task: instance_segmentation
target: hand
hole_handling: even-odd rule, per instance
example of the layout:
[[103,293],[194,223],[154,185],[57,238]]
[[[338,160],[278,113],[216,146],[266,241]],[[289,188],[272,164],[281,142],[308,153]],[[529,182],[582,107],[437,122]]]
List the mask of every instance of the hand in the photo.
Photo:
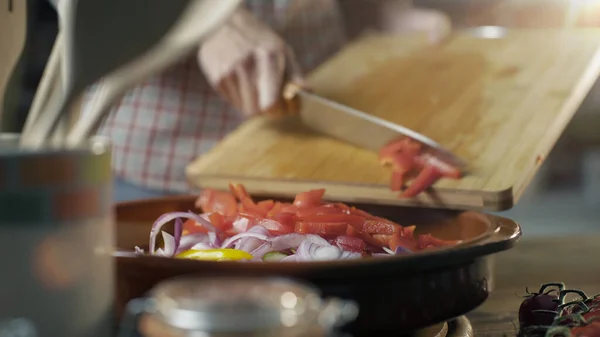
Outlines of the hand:
[[401,33],[418,32],[425,33],[431,42],[435,43],[439,42],[448,36],[451,31],[451,21],[449,17],[441,11],[429,9],[422,9],[414,8],[409,2],[402,0],[391,0],[385,2],[382,6],[381,10],[382,16],[381,24],[384,31],[392,33]]
[[292,51],[282,38],[261,22],[250,13],[245,10],[241,9],[222,27],[217,31],[202,45],[198,54],[198,61],[209,83],[226,99],[245,114],[249,116],[264,113],[272,115],[280,115],[292,113],[292,104],[283,98],[282,94],[283,86],[290,81],[302,84],[303,80],[299,66]]

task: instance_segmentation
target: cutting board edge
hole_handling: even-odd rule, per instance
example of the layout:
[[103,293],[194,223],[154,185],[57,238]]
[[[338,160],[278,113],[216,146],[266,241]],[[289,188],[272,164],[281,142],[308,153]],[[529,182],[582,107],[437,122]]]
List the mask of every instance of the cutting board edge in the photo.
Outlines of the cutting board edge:
[[[192,185],[201,189],[210,188],[226,190],[229,183],[237,183],[244,184],[249,193],[268,196],[293,198],[297,193],[316,188],[326,188],[326,199],[352,203],[375,204],[390,206],[419,207],[487,211],[505,211],[515,206],[514,191],[514,186],[501,191],[480,193],[462,190],[446,189],[436,189],[429,193],[425,192],[413,199],[400,199],[384,185],[353,184],[329,182],[288,180],[253,177],[210,175],[200,175],[188,170],[187,174],[188,180]],[[270,184],[269,189],[264,189],[259,186],[266,183]]]

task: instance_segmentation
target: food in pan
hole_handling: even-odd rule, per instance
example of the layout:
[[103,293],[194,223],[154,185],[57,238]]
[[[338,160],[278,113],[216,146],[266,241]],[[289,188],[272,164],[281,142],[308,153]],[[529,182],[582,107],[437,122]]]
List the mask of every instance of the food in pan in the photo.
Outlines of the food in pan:
[[519,336],[526,337],[535,337],[539,336],[552,337],[595,337],[600,336],[600,295],[589,297],[582,290],[566,289],[564,283],[549,283],[541,286],[538,292],[528,294],[520,305],[519,312]]
[[[380,150],[379,157],[381,164],[392,168],[392,177],[390,183],[390,189],[393,191],[402,191],[400,197],[405,198],[411,198],[426,190],[436,182],[443,177],[454,179],[459,179],[462,173],[460,169],[437,158],[429,153],[423,151],[421,144],[406,137],[402,137],[389,143]],[[414,178],[408,187],[404,189],[406,180]]]
[[[192,211],[167,213],[158,218],[151,228],[149,254],[161,256],[216,261],[226,260],[243,261],[306,261],[348,259],[405,254],[441,247],[455,245],[459,241],[447,241],[436,238],[429,234],[414,235],[415,226],[403,226],[342,203],[330,203],[323,200],[325,189],[307,191],[297,195],[292,203],[287,203],[270,200],[255,201],[242,185],[230,185],[230,192],[207,189],[202,192],[195,203],[204,213],[198,214]],[[174,236],[160,230],[162,226],[175,220]],[[156,250],[158,233],[162,233],[164,246]],[[144,252],[136,247],[139,254]]]

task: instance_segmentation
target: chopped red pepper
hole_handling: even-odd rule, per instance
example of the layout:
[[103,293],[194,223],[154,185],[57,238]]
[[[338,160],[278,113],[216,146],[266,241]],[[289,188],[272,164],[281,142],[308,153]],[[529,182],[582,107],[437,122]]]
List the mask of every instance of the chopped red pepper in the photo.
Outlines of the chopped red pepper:
[[199,197],[196,202],[196,207],[202,208],[206,212],[218,212],[224,215],[232,215],[236,214],[237,209],[237,205],[236,198],[231,194],[226,192],[208,189],[202,191]]
[[[402,191],[400,197],[405,198],[411,198],[426,190],[443,177],[454,179],[460,178],[461,174],[460,168],[454,166],[444,162],[423,151],[421,144],[407,137],[403,137],[389,143],[380,150],[379,155],[380,163],[385,166],[391,166],[392,170],[392,177],[390,183],[390,189],[393,191]],[[408,188],[404,189],[405,181],[413,177],[414,179]]]
[[339,235],[334,241],[336,245],[345,250],[353,251],[358,252],[363,252],[367,247],[366,243],[362,239],[355,237],[343,235]]
[[315,190],[304,192],[297,194],[293,204],[298,208],[302,208],[315,207],[321,205],[321,200],[325,193],[325,189],[319,189]]
[[305,234],[314,234],[326,236],[336,236],[343,235],[347,232],[348,224],[344,222],[304,222],[300,221],[296,223],[295,230],[296,233]]
[[[197,206],[209,213],[209,221],[227,237],[244,232],[260,223],[274,235],[289,233],[313,234],[325,236],[339,246],[349,250],[358,251],[388,247],[394,250],[400,246],[411,251],[456,244],[452,241],[443,241],[428,235],[421,235],[416,239],[414,234],[415,226],[402,226],[390,220],[375,216],[365,211],[340,203],[325,203],[322,199],[326,190],[318,189],[298,194],[293,203],[280,202],[272,200],[254,201],[242,185],[230,184],[230,193],[208,189],[203,191],[196,202]],[[208,232],[193,220],[184,222],[184,233]],[[391,144],[389,149],[402,149],[405,143]],[[414,152],[417,147],[409,143],[408,149]],[[406,192],[411,191],[412,185]]]

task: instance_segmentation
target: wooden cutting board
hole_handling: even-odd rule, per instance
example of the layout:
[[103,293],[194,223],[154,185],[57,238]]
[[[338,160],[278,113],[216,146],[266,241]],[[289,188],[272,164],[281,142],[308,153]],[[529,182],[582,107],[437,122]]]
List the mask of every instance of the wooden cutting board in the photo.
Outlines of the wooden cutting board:
[[418,37],[368,35],[351,44],[310,74],[308,80],[315,92],[350,106],[406,126],[429,136],[465,159],[471,165],[472,173],[461,180],[441,180],[432,191],[411,200],[398,199],[396,194],[388,190],[389,170],[379,166],[376,154],[307,130],[295,119],[273,121],[266,118],[253,118],[235,130],[213,149],[189,165],[187,172],[190,181],[200,187],[225,188],[230,181],[244,183],[250,192],[278,196],[290,196],[307,189],[323,187],[327,189],[327,198],[344,201],[399,205],[496,210],[508,209],[514,205],[576,111],[600,72],[600,29],[580,30],[514,30],[497,39],[481,39],[467,32],[457,33],[442,45],[431,47]]

